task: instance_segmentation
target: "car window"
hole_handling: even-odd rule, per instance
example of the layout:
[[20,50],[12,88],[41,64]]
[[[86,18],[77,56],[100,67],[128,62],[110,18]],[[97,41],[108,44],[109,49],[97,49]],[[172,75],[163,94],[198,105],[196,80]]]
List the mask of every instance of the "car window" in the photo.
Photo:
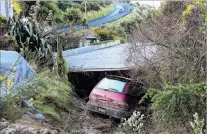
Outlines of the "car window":
[[106,78],[105,78],[97,85],[97,89],[98,88],[111,91],[122,93],[126,84],[127,83],[119,80],[118,80]]

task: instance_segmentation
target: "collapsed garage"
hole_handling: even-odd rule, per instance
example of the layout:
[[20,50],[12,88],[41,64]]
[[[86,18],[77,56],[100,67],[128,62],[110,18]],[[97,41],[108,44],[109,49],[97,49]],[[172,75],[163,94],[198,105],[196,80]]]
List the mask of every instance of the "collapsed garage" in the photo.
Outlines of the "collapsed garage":
[[[67,65],[70,70],[68,76],[69,80],[72,84],[77,93],[82,97],[87,97],[90,93],[94,86],[103,78],[107,75],[115,75],[127,77],[131,77],[130,74],[133,65],[128,62],[127,63],[128,55],[127,51],[129,47],[129,44],[112,45],[108,44],[102,44],[104,45],[99,45],[89,46],[73,49],[71,50],[63,51],[63,55],[67,61]],[[136,54],[136,57],[139,57],[140,61],[141,61],[140,64],[148,59],[151,61],[154,56],[156,53],[157,49],[152,49],[152,47],[147,47],[143,49],[141,49],[140,53]]]
[[69,80],[75,88],[76,89],[76,93],[82,97],[84,97],[88,96],[95,85],[103,78],[107,75],[114,75],[123,76],[127,77],[130,69],[127,65],[125,61],[126,61],[127,56],[124,50],[126,51],[126,48],[128,44],[122,44],[120,45],[105,45],[89,46],[70,50],[66,51],[63,52],[63,55],[66,59],[68,66],[70,69],[68,76]]

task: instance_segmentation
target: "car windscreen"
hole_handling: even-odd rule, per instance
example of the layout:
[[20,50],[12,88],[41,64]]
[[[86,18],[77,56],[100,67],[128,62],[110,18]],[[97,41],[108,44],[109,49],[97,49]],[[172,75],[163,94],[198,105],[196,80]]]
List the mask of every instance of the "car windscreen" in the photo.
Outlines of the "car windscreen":
[[104,78],[97,86],[97,88],[101,89],[106,90],[117,92],[122,93],[126,84],[127,83],[119,80],[114,79]]

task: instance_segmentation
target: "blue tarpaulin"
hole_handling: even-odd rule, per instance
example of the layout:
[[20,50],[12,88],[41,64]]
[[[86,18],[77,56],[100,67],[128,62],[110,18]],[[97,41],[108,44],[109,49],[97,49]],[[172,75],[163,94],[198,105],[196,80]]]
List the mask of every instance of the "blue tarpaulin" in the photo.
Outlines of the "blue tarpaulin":
[[11,85],[11,82],[13,86],[10,85],[9,88],[6,82],[2,82],[1,84],[0,97],[6,96],[5,95],[8,91],[11,92],[18,86],[22,84],[27,84],[27,81],[31,78],[36,74],[25,59],[18,53],[14,51],[4,51],[0,50],[0,75],[4,77],[7,75],[9,71],[11,71],[7,78]]

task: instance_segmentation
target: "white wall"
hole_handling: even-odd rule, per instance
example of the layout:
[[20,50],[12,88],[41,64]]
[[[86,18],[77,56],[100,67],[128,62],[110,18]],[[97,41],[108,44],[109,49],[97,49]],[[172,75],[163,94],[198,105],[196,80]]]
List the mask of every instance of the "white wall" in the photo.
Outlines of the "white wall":
[[13,10],[12,1],[10,0],[0,0],[0,15],[5,16],[8,20],[8,18],[13,16]]
[[97,49],[109,47],[116,45],[117,45],[121,44],[120,40],[117,40],[103,44],[97,45],[93,45],[94,48]]

